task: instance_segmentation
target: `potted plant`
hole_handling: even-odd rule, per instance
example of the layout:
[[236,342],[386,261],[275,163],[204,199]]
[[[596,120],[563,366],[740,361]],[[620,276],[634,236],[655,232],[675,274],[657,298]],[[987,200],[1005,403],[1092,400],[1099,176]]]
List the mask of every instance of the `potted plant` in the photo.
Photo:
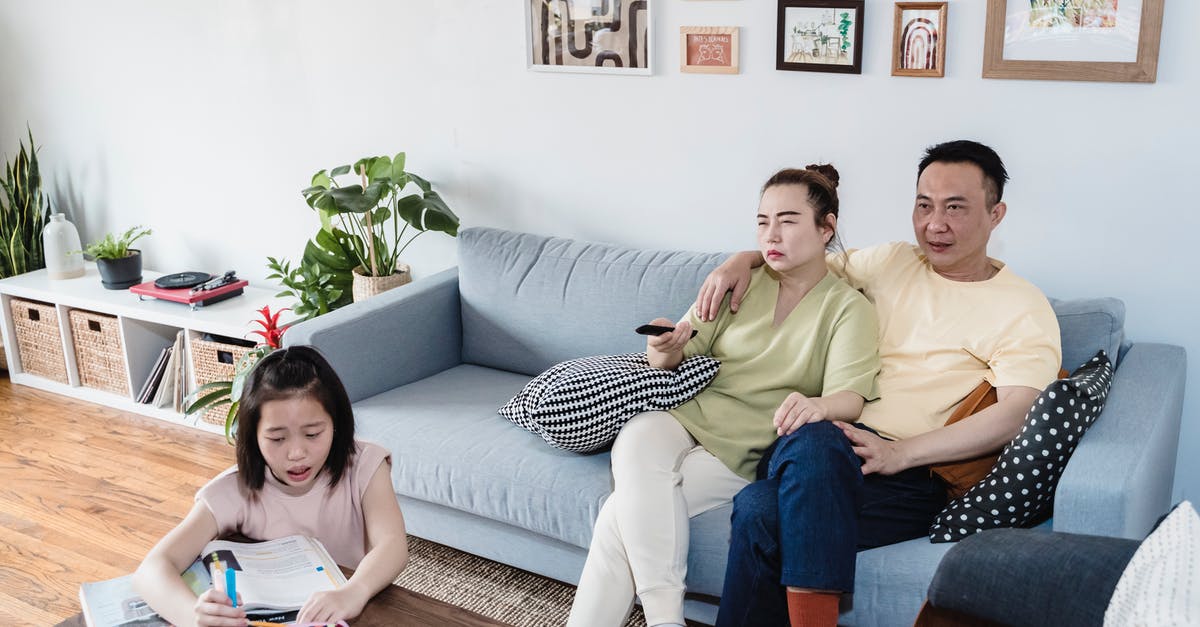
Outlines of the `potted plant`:
[[[334,275],[353,275],[352,286],[356,301],[411,281],[408,265],[398,263],[399,256],[416,237],[427,231],[439,231],[455,237],[460,221],[426,179],[405,170],[405,152],[393,156],[369,157],[358,160],[353,166],[345,165],[313,174],[311,186],[301,191],[308,205],[319,212],[322,228],[306,250],[306,255]],[[349,175],[357,177],[357,183],[344,185],[337,178]],[[420,191],[402,196],[406,186],[414,184]],[[339,283],[339,276],[333,276],[334,283]]]
[[140,250],[129,246],[141,237],[152,234],[152,230],[135,225],[119,236],[109,233],[101,240],[90,244],[81,251],[85,256],[95,259],[104,287],[108,289],[125,289],[142,282],[142,259]]
[[[18,275],[45,267],[43,245],[43,231],[51,212],[50,201],[43,191],[35,144],[30,130],[28,136],[31,142],[28,150],[21,141],[16,157],[11,163],[7,163],[0,182],[0,249],[0,279]],[[6,369],[7,363],[2,342],[0,342],[0,370]]]
[[235,374],[231,380],[215,381],[204,384],[195,390],[185,402],[184,413],[190,415],[201,412],[215,405],[226,402],[230,403],[225,420],[225,437],[230,444],[234,444],[234,435],[236,431],[236,417],[245,380],[253,368],[261,358],[281,347],[282,337],[287,328],[293,324],[279,325],[280,314],[290,309],[284,308],[272,313],[268,305],[257,311],[263,317],[252,321],[262,326],[261,330],[251,331],[264,339],[241,358],[235,366]]

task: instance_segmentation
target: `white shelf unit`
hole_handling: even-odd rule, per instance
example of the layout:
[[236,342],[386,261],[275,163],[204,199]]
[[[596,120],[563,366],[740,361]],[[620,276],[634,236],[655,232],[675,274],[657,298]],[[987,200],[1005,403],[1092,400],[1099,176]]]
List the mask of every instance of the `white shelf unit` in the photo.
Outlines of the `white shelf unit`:
[[[103,287],[94,264],[88,264],[84,277],[54,281],[42,270],[0,280],[0,316],[10,378],[14,384],[25,385],[114,408],[223,434],[223,426],[202,422],[199,414],[189,417],[170,409],[135,402],[135,396],[150,373],[162,349],[173,344],[179,331],[184,330],[184,353],[189,391],[196,387],[190,359],[192,340],[206,333],[240,339],[254,339],[250,331],[261,328],[252,321],[260,317],[257,310],[269,305],[273,312],[289,304],[275,297],[276,291],[247,285],[242,295],[192,310],[188,305],[161,300],[142,300],[127,290],[108,290]],[[126,368],[130,381],[131,395],[124,395],[81,386],[68,315],[71,308],[112,315],[118,318]],[[23,371],[16,339],[14,322],[10,303],[13,298],[50,303],[56,308],[69,382],[65,384]],[[144,271],[144,281],[156,280],[162,273]]]

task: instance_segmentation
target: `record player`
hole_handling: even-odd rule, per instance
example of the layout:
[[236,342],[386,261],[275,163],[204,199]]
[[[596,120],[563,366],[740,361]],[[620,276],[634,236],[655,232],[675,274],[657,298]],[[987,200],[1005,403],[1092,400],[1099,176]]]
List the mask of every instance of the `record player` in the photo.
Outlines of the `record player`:
[[201,307],[219,302],[242,294],[249,281],[237,279],[235,272],[231,270],[218,277],[200,272],[183,272],[164,276],[154,281],[142,283],[129,288],[130,292],[138,295],[139,300],[150,298],[169,301],[189,305],[193,310]]

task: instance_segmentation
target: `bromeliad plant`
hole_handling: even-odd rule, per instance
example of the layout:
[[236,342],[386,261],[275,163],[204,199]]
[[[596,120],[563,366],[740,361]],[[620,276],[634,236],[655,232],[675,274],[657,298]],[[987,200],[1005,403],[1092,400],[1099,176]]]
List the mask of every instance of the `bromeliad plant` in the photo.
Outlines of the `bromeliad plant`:
[[252,321],[262,326],[262,330],[255,330],[250,333],[261,336],[263,340],[241,358],[235,366],[235,374],[231,380],[215,381],[202,385],[189,396],[184,408],[184,414],[190,415],[204,411],[213,406],[228,402],[229,406],[225,420],[225,436],[228,443],[234,445],[234,435],[236,431],[236,417],[245,381],[255,365],[268,354],[280,348],[283,334],[291,324],[279,326],[279,316],[290,308],[281,308],[272,315],[269,306],[264,306],[259,312],[263,318]]
[[[308,205],[319,213],[324,237],[315,238],[316,258],[335,268],[352,259],[362,275],[375,277],[390,276],[396,272],[398,258],[417,237],[427,231],[439,231],[455,237],[460,221],[428,181],[414,173],[405,171],[405,153],[401,152],[392,157],[382,156],[359,159],[353,166],[343,165],[328,171],[322,170],[313,175],[310,186],[302,191]],[[357,177],[357,184],[342,185],[337,178],[352,174]],[[418,188],[419,192],[401,195],[410,183]]]
[[19,144],[19,151],[13,162],[5,164],[4,176],[0,180],[0,189],[3,193],[0,197],[0,279],[44,268],[43,231],[51,212],[50,201],[43,191],[35,143],[29,130],[30,147],[26,148],[22,140]]

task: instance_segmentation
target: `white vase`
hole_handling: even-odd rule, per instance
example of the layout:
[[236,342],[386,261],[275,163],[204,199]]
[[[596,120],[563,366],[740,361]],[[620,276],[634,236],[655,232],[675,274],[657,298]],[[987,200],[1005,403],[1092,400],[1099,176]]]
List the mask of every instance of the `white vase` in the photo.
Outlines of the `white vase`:
[[79,252],[81,248],[79,235],[75,226],[65,219],[65,214],[61,213],[51,214],[51,220],[45,227],[43,233],[44,252],[47,271],[50,279],[66,279],[80,277],[84,275],[83,255]]

